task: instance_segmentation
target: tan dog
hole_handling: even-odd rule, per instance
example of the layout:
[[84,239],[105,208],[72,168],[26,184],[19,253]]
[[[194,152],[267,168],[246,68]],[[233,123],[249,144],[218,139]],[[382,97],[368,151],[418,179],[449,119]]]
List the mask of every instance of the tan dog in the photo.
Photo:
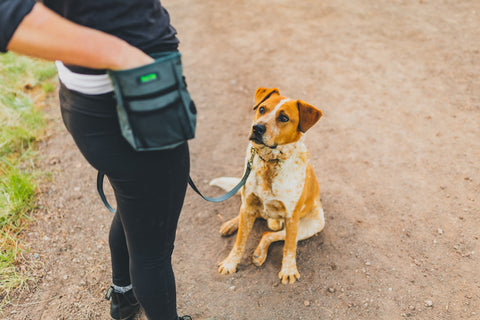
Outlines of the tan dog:
[[[267,218],[268,226],[274,232],[265,232],[253,255],[253,263],[259,267],[263,264],[267,256],[269,246],[272,242],[284,240],[283,261],[279,277],[283,283],[294,283],[300,276],[296,264],[296,253],[297,241],[309,238],[324,228],[324,216],[317,179],[309,162],[308,152],[304,143],[304,133],[318,121],[322,114],[320,110],[300,100],[291,100],[280,95],[278,89],[258,88],[255,95],[255,117],[251,132],[247,158],[250,159],[251,152],[255,153],[252,163],[252,171],[241,192],[242,204],[238,216],[222,225],[221,232],[224,236],[232,234],[238,229],[235,245],[226,259],[220,263],[218,271],[222,274],[234,273],[243,254],[247,240],[256,218]],[[215,185],[229,189],[239,179],[231,178],[219,178],[212,181],[210,185]]]

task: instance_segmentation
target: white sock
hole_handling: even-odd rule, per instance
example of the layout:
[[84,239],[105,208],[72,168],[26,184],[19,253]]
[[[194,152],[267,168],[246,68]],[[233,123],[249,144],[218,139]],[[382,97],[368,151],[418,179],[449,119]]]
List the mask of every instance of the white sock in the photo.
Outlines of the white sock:
[[131,284],[127,286],[118,286],[114,284],[113,283],[113,288],[115,292],[120,293],[124,293],[132,289],[132,285]]

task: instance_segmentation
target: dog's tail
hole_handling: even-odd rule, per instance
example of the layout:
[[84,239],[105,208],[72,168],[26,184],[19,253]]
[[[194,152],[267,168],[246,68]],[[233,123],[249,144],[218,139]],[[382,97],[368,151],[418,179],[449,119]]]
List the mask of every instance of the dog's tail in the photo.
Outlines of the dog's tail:
[[[211,180],[209,184],[211,186],[216,186],[222,188],[223,190],[228,191],[232,190],[241,180],[240,178],[230,177],[222,177]],[[238,191],[237,194],[239,193]]]

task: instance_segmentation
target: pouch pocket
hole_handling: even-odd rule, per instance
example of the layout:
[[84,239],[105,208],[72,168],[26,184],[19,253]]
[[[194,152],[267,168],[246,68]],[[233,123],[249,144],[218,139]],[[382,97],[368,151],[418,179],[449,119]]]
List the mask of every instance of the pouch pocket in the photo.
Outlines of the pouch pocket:
[[182,144],[187,138],[187,134],[184,121],[185,113],[183,103],[180,95],[177,90],[153,99],[141,100],[136,100],[127,102],[127,107],[133,134],[136,140],[136,144],[142,149],[154,148],[157,146]]

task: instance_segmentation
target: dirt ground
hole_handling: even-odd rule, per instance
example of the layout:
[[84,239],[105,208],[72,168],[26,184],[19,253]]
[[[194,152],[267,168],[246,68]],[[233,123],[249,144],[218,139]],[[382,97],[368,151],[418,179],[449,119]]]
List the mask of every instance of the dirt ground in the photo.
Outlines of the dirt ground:
[[[309,102],[323,110],[325,116],[307,133],[306,142],[319,181],[326,218],[326,227],[319,235],[299,243],[297,259],[301,280],[293,285],[282,285],[277,278],[282,258],[282,243],[272,245],[265,265],[258,269],[249,259],[267,224],[257,222],[248,243],[246,254],[236,274],[223,276],[217,272],[217,263],[225,258],[236,237],[223,238],[218,234],[222,222],[236,215],[240,204],[238,197],[220,204],[207,203],[189,189],[178,228],[174,262],[177,283],[179,315],[190,314],[197,320],[214,317],[218,320],[365,319],[480,319],[480,1],[439,0],[263,1],[164,0],[180,36],[185,71],[191,92],[199,109],[197,138],[191,142],[192,176],[207,195],[219,195],[220,191],[207,185],[210,179],[220,176],[241,176],[252,116],[253,95],[257,87],[278,87],[283,95]],[[6,307],[2,316],[6,319],[108,319],[108,303],[102,296],[111,282],[107,237],[111,216],[95,193],[95,172],[79,154],[60,120],[55,100],[48,110],[54,124],[48,138],[42,143],[40,167],[52,173],[50,178],[42,187],[39,209],[34,215],[36,221],[24,235],[31,248],[26,258],[36,262],[32,274],[37,280]]]

